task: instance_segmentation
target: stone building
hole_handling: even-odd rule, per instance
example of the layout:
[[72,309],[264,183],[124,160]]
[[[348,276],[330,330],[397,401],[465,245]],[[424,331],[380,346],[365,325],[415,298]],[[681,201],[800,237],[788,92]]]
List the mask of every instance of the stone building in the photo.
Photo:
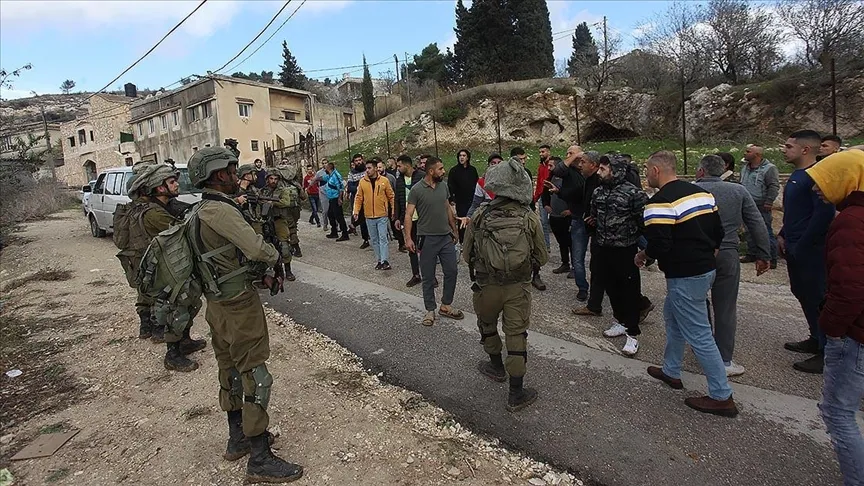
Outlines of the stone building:
[[[28,150],[36,154],[42,154],[46,152],[48,148],[48,140],[46,137],[46,125],[42,122],[35,122],[22,125],[14,125],[4,128],[0,133],[0,159],[7,160],[20,158],[19,141],[24,142],[25,146],[29,146],[30,137],[33,137],[35,144]],[[51,144],[55,146],[60,137],[60,123],[47,123],[47,135],[50,139]]]
[[241,164],[251,163],[256,159],[265,160],[265,148],[281,148],[297,144],[301,132],[304,136],[316,126],[313,119],[315,99],[310,92],[238,78],[215,75],[202,78],[169,92],[135,102],[132,106],[130,120],[137,149],[143,159],[151,159],[162,162],[169,158],[178,163],[185,163],[195,151],[205,147],[220,146],[229,138],[237,140]]
[[128,122],[130,115],[130,107],[135,98],[134,89],[131,97],[99,93],[89,100],[88,114],[60,125],[60,136],[62,141],[64,165],[56,168],[57,179],[71,186],[81,186],[92,180],[105,169],[132,164],[140,159],[133,142],[132,130]]

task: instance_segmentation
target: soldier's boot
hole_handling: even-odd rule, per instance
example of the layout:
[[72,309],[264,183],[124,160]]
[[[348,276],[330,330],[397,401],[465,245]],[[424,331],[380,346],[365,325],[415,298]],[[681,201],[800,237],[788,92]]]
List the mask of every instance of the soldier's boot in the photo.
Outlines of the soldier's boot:
[[523,377],[510,377],[508,402],[506,407],[508,411],[515,412],[524,408],[535,402],[537,398],[537,391],[531,388],[523,387]]
[[532,285],[537,289],[544,292],[547,288],[546,284],[541,280],[539,269],[534,269],[533,274],[532,281]]
[[291,264],[290,262],[286,262],[285,264],[284,262],[284,267],[285,279],[288,281],[295,281],[296,279],[295,275],[292,272],[291,268]]
[[183,335],[179,343],[179,349],[182,354],[186,355],[202,350],[206,348],[206,340],[198,340],[192,339],[190,333],[190,329],[188,328],[183,331]]
[[302,253],[299,244],[293,244],[292,246],[293,252],[293,256],[300,258],[302,257]]
[[478,363],[478,369],[483,375],[496,382],[502,382],[506,381],[507,377],[501,354],[490,354],[488,362],[485,360]]
[[140,323],[139,326],[139,339],[147,339],[151,337],[152,333],[152,325],[150,313],[149,309],[145,312],[139,312]]
[[[242,427],[242,410],[227,412],[229,428],[229,436],[227,444],[226,451],[223,455],[224,460],[235,461],[243,457],[249,453],[251,448],[249,439],[244,435]],[[275,437],[269,431],[264,433],[268,438],[268,444],[271,445],[275,442]]]
[[180,342],[173,342],[171,343],[167,343],[167,351],[164,360],[164,365],[167,370],[170,370],[184,372],[190,372],[195,370],[199,367],[198,363],[187,358],[181,351]]
[[251,483],[265,482],[270,483],[285,483],[295,481],[303,476],[303,467],[286,461],[274,455],[270,449],[269,434],[265,432],[264,434],[248,438],[251,448],[251,453],[247,463],[246,482]]
[[153,324],[152,330],[150,338],[152,342],[156,344],[160,344],[165,343],[164,336],[165,329],[164,326],[160,326],[154,322]]

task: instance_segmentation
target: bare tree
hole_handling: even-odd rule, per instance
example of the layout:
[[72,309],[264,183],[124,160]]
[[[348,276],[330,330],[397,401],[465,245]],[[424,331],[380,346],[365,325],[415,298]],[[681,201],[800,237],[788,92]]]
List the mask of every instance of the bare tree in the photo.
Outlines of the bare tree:
[[392,70],[388,70],[383,72],[379,72],[378,80],[380,81],[380,85],[383,90],[388,94],[392,94],[394,87],[396,84],[396,80],[394,72]]
[[687,85],[704,80],[707,76],[710,67],[705,54],[699,42],[699,26],[704,16],[702,9],[698,4],[678,0],[671,3],[665,12],[656,15],[642,24],[638,29],[641,33],[637,37],[641,46],[645,51],[668,59],[676,71],[680,84]]
[[864,55],[864,4],[859,0],[782,0],[776,5],[781,21],[794,37],[803,42],[804,46],[803,58],[811,67],[820,65],[824,68],[828,68],[831,59],[850,59]]
[[568,65],[566,59],[555,59],[555,72],[554,77],[559,78],[565,78],[569,77]]
[[586,81],[590,89],[594,89],[599,93],[607,84],[615,70],[617,62],[615,58],[620,48],[622,41],[620,36],[616,33],[611,32],[607,29],[605,16],[602,26],[599,30],[600,40],[598,47],[599,55],[599,64],[585,71],[587,77]]

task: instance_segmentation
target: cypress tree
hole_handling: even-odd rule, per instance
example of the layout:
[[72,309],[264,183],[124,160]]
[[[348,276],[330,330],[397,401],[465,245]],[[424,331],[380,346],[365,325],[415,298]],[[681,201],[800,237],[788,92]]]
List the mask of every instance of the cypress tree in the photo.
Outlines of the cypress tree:
[[361,99],[364,106],[364,115],[366,126],[375,122],[374,100],[374,90],[370,72],[364,54],[363,59],[363,77],[361,85]]
[[288,48],[286,41],[283,41],[282,46],[283,50],[282,54],[283,62],[280,68],[279,80],[283,87],[298,89],[302,89],[304,84],[305,77],[296,60]]
[[508,0],[507,5],[507,11],[512,26],[512,39],[509,43],[506,62],[510,67],[510,74],[513,79],[527,79],[553,77],[554,73],[554,59],[551,24],[546,0]]
[[571,77],[576,77],[579,71],[587,67],[599,66],[599,52],[590,30],[585,22],[583,22],[577,26],[572,39],[573,52],[568,62],[568,71]]
[[456,17],[454,32],[456,36],[456,41],[453,48],[453,55],[450,67],[452,73],[455,81],[461,82],[465,82],[465,73],[467,60],[473,47],[472,43],[474,39],[473,34],[473,30],[470,25],[471,19],[470,13],[464,5],[462,0],[457,0],[456,9],[455,13]]

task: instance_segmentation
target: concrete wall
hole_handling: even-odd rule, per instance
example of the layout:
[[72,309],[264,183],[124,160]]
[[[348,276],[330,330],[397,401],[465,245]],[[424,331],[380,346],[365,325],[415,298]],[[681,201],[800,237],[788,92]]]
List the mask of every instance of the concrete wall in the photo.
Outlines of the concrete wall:
[[[0,159],[4,160],[17,159],[19,154],[15,147],[19,140],[25,143],[29,143],[29,135],[35,138],[42,137],[33,147],[32,152],[38,153],[48,149],[48,140],[44,139],[45,131],[43,123],[33,123],[18,127],[14,126],[9,128],[6,132],[0,134]],[[60,123],[51,123],[47,125],[51,144],[55,146],[61,138]]]
[[[56,168],[56,173],[59,180],[73,187],[85,185],[93,175],[97,175],[106,169],[125,165],[127,157],[136,161],[141,159],[138,152],[120,153],[120,132],[132,134],[132,129],[128,122],[130,118],[130,102],[110,100],[97,95],[90,99],[88,115],[80,117],[73,121],[63,123],[59,126],[63,149],[64,165]],[[87,141],[83,146],[79,143],[77,130],[86,129]],[[75,137],[76,145],[72,148],[69,142],[69,137]],[[90,130],[94,131],[94,140],[90,140]]]
[[317,141],[329,141],[345,137],[345,133],[346,127],[355,126],[355,112],[351,107],[338,106],[321,103],[315,103],[314,115],[315,135]]
[[[543,91],[548,88],[571,88],[575,86],[574,81],[568,78],[553,78],[549,79],[538,79],[489,84],[465,90],[434,100],[413,104],[356,131],[350,135],[352,144],[363,142],[385,136],[385,121],[388,125],[391,132],[414,120],[418,119],[422,113],[428,113],[433,111],[435,107],[465,101],[479,97],[499,97],[516,94],[528,91]],[[345,149],[346,145],[344,139],[325,143],[320,151],[323,156],[330,156]]]

